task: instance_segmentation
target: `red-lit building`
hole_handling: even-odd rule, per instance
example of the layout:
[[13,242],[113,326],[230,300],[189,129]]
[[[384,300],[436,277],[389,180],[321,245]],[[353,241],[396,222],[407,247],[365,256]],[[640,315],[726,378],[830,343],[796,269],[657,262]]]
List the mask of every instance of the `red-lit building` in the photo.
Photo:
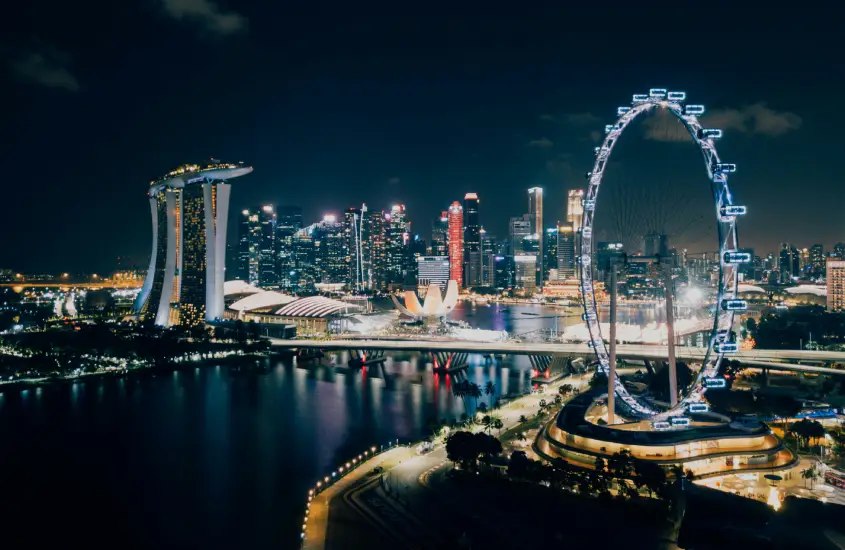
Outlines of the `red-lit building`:
[[463,214],[463,209],[461,205],[458,201],[454,201],[448,211],[448,253],[450,265],[450,280],[455,280],[459,289],[463,287],[463,235],[464,231]]

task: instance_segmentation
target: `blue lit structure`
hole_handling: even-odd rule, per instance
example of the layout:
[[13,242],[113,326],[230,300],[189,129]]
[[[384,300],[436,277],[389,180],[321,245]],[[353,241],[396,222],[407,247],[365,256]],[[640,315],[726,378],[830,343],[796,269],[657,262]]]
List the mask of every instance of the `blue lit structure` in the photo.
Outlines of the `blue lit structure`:
[[[690,403],[701,403],[703,393],[709,386],[704,380],[715,379],[724,354],[731,353],[732,339],[723,338],[721,346],[716,346],[718,334],[730,334],[736,311],[743,311],[747,305],[741,300],[736,300],[739,278],[739,265],[751,260],[750,255],[740,251],[736,226],[737,216],[745,215],[746,207],[733,205],[733,198],[728,183],[728,175],[736,171],[736,165],[722,162],[713,143],[722,136],[722,129],[703,128],[697,117],[706,111],[703,105],[685,104],[687,93],[654,88],[647,94],[633,94],[631,106],[617,108],[618,121],[605,127],[606,133],[603,143],[595,149],[596,157],[593,168],[587,175],[589,186],[584,198],[584,214],[581,228],[582,266],[588,266],[594,249],[592,226],[594,222],[598,195],[603,175],[613,149],[622,133],[639,115],[657,109],[664,109],[676,117],[685,127],[702,155],[715,204],[718,237],[719,255],[724,261],[720,262],[717,302],[720,306],[715,313],[707,351],[688,395],[682,396],[676,405],[667,411],[658,409],[649,402],[632,397],[619,379],[614,382],[615,393],[625,415],[636,419],[651,418],[656,421],[667,420],[685,413]],[[602,371],[608,371],[610,363],[609,351],[600,329],[592,269],[581,269],[581,289],[585,314],[583,318],[590,334],[589,345],[594,351]]]

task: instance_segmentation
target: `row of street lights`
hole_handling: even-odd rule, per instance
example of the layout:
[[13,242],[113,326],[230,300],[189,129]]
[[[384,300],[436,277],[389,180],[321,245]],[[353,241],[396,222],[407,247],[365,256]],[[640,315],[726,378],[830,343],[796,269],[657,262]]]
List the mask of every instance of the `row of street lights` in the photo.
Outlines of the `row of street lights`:
[[399,445],[398,438],[393,441],[379,447],[372,446],[355,457],[341,465],[329,475],[324,476],[321,480],[318,480],[313,488],[309,489],[306,504],[306,508],[302,526],[301,539],[303,546],[305,539],[305,534],[309,517],[311,504],[315,496],[335,483],[368,459],[376,456]]

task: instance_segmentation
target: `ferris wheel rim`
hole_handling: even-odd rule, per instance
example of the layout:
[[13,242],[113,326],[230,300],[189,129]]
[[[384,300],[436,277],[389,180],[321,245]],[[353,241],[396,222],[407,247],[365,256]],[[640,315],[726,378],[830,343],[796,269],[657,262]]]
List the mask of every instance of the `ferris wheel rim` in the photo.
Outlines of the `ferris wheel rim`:
[[686,94],[682,92],[668,92],[662,89],[652,89],[648,95],[635,95],[631,107],[618,107],[616,124],[605,126],[605,137],[600,147],[596,147],[596,159],[591,172],[587,175],[589,182],[584,201],[579,254],[582,304],[590,342],[600,368],[609,371],[609,355],[600,326],[594,281],[592,275],[594,252],[592,234],[598,195],[605,170],[614,147],[624,131],[637,117],[656,108],[664,108],[674,115],[684,126],[702,155],[713,195],[716,212],[719,263],[719,279],[713,321],[704,358],[688,392],[683,392],[676,405],[665,411],[659,411],[631,395],[617,377],[615,381],[614,392],[620,398],[620,402],[636,416],[647,418],[662,418],[681,414],[690,402],[699,401],[706,390],[705,378],[714,378],[725,355],[723,348],[715,349],[722,325],[727,325],[728,336],[733,326],[735,314],[733,310],[721,312],[726,296],[737,299],[739,269],[736,264],[727,264],[725,252],[739,249],[736,216],[725,216],[725,205],[734,207],[727,174],[721,167],[735,165],[723,165],[713,142],[721,136],[721,130],[703,128],[697,117],[704,112],[704,105],[685,105]]

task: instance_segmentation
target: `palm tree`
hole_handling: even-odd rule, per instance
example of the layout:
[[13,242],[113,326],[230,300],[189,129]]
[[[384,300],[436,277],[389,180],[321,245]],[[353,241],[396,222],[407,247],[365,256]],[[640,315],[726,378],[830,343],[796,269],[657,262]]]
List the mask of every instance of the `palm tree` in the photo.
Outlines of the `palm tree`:
[[811,466],[810,468],[806,468],[800,471],[802,479],[804,479],[805,487],[807,487],[807,480],[811,480],[811,488],[814,481],[815,481],[816,475],[814,468]]
[[481,423],[483,427],[484,425],[484,430],[488,432],[488,435],[493,426],[493,419],[490,415],[486,415],[481,419]]
[[497,435],[500,436],[501,434],[501,430],[504,426],[503,421],[498,417],[493,417],[492,423],[491,424],[493,428],[497,429]]
[[528,420],[526,416],[521,414],[518,420],[519,423],[522,424],[526,423]]
[[495,394],[496,388],[492,381],[487,381],[484,388],[484,393],[488,396],[488,400],[489,406],[492,411],[493,408],[493,398]]
[[481,397],[482,393],[482,389],[479,385],[474,383],[470,383],[468,387],[468,395],[475,399],[476,404],[476,408],[478,407],[477,400]]

